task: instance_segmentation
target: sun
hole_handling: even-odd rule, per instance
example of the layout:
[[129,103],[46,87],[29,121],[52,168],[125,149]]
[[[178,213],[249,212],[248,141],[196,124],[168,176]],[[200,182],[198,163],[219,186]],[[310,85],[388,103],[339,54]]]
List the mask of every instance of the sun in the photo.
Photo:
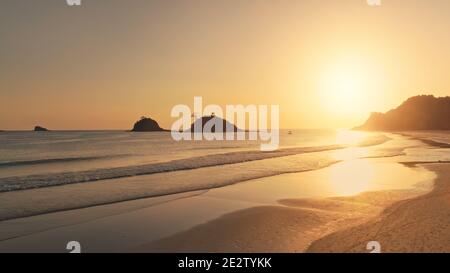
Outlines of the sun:
[[339,108],[346,109],[359,101],[359,96],[363,90],[362,91],[362,87],[360,75],[355,74],[354,72],[344,71],[337,71],[334,75],[330,75],[329,90],[331,98],[334,98],[334,105]]
[[347,60],[343,60],[323,69],[321,77],[319,81],[319,98],[329,113],[336,115],[347,116],[367,111],[367,105],[370,100],[370,95],[367,90],[370,90],[370,76],[371,74],[370,67],[359,61],[355,61],[354,59],[349,59]]

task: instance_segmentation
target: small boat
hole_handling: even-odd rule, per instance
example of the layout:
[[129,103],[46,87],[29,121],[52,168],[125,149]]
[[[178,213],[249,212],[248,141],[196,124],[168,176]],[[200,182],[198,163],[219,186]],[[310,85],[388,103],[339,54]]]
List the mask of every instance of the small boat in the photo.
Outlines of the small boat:
[[288,134],[291,135],[292,135],[292,131],[288,131]]

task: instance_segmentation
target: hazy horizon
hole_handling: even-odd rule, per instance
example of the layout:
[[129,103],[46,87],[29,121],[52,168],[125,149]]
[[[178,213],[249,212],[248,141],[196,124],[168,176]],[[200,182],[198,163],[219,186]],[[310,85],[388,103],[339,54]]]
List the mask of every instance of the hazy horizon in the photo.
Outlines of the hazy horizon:
[[169,129],[175,119],[170,117],[170,109],[177,104],[192,105],[194,96],[202,96],[205,104],[275,104],[280,105],[280,128],[350,128],[362,124],[372,112],[384,112],[396,107],[409,97],[422,94],[430,94],[441,97],[450,95],[448,77],[450,53],[450,2],[445,0],[411,0],[383,1],[381,7],[370,7],[365,0],[265,1],[252,0],[232,1],[183,0],[155,1],[84,0],[81,7],[68,7],[64,0],[44,1],[7,0],[0,3],[0,34],[2,38],[0,59],[0,130],[29,130],[38,125],[54,130],[128,130],[143,114],[157,120],[161,127]]

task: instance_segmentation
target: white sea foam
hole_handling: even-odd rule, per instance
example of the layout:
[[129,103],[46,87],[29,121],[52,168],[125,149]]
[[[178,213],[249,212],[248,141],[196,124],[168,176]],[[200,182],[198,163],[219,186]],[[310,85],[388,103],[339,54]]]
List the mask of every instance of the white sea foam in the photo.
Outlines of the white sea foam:
[[[202,168],[247,162],[314,152],[339,149],[346,147],[348,143],[342,144],[336,142],[336,131],[300,131],[298,136],[285,134],[282,138],[284,148],[275,151],[267,152],[260,151],[257,142],[203,142],[183,144],[172,141],[169,134],[152,134],[136,135],[129,133],[118,132],[76,133],[62,133],[50,134],[46,137],[23,134],[2,135],[3,141],[0,145],[0,192],[21,190],[129,177]],[[366,146],[381,144],[390,139],[380,134],[366,134],[360,143],[352,144]],[[272,175],[280,170],[264,170],[261,174],[268,171]],[[309,147],[298,147],[303,144],[315,144]]]

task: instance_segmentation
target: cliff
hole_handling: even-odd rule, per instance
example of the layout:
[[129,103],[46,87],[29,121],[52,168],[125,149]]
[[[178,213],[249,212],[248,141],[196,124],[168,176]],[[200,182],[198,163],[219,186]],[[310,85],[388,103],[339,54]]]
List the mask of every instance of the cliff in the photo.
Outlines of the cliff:
[[450,130],[450,97],[441,97],[437,98],[431,95],[422,95],[409,98],[398,107],[385,113],[372,113],[369,119],[362,125],[355,128],[357,130],[369,130],[392,131],[417,130]]

